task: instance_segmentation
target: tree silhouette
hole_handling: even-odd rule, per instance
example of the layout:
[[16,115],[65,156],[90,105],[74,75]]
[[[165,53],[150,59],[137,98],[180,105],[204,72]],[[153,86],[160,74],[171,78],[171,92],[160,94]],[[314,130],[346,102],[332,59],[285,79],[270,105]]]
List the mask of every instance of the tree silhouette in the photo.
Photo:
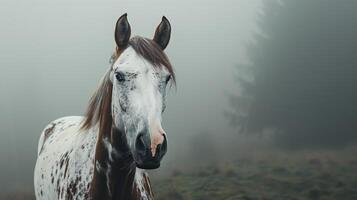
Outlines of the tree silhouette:
[[[255,42],[247,47],[252,64],[238,67],[238,80],[240,88],[236,95],[230,97],[232,109],[228,114],[235,125],[242,127],[245,133],[262,133],[263,129],[270,128],[276,130],[274,136],[275,141],[285,146],[292,147],[339,146],[355,142],[357,138],[357,22],[357,1],[315,0],[287,0],[280,3],[269,1],[264,2],[265,9],[258,21],[261,33],[255,35]],[[249,72],[252,77],[246,76]]]

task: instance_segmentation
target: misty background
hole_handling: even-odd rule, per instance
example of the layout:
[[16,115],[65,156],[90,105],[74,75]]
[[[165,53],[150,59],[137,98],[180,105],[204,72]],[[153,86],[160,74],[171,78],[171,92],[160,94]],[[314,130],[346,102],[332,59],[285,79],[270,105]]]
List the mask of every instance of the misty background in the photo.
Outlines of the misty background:
[[159,0],[147,2],[129,0],[100,2],[92,0],[30,0],[0,0],[0,145],[0,193],[19,190],[32,190],[33,170],[35,163],[39,134],[49,122],[60,117],[71,115],[83,115],[89,99],[109,65],[108,60],[115,47],[113,34],[115,22],[120,15],[127,12],[132,34],[151,38],[163,14],[170,20],[172,27],[172,37],[166,52],[174,67],[177,77],[177,88],[170,91],[163,119],[163,126],[168,135],[169,149],[160,169],[155,172],[155,176],[177,168],[204,162],[218,162],[235,159],[239,155],[262,148],[275,149],[282,151],[318,149],[333,150],[347,148],[353,144],[357,138],[356,128],[357,110],[357,70],[355,53],[357,49],[356,3],[352,1],[296,0],[277,1],[271,0],[187,0],[183,1]]

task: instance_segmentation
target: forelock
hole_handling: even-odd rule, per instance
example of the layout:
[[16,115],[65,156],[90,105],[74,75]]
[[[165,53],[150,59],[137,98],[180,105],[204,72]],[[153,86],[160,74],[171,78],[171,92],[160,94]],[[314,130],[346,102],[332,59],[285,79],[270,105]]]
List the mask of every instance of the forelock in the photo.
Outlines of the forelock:
[[151,64],[155,67],[159,68],[164,67],[166,68],[168,72],[172,75],[173,80],[175,81],[175,76],[172,65],[171,64],[166,54],[165,53],[157,43],[150,39],[137,36],[132,38],[131,38],[129,42],[129,46],[133,48],[138,55],[142,57]]

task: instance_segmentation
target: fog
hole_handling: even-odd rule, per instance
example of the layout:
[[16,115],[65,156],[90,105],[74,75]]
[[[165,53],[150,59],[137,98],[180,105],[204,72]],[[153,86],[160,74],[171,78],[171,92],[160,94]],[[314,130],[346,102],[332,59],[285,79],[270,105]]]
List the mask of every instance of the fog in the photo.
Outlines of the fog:
[[238,156],[258,149],[301,150],[316,148],[326,149],[345,148],[356,141],[356,91],[357,70],[354,55],[356,44],[355,13],[351,2],[337,3],[331,0],[314,3],[308,1],[240,0],[184,0],[180,1],[166,0],[141,1],[135,0],[113,1],[74,0],[0,0],[0,142],[0,191],[31,190],[39,135],[44,127],[54,119],[71,115],[83,115],[89,99],[109,65],[109,59],[115,47],[113,31],[117,17],[127,12],[132,34],[151,38],[163,15],[170,20],[172,27],[171,41],[165,51],[173,64],[177,79],[177,88],[173,87],[168,94],[167,107],[163,117],[163,126],[168,136],[168,153],[156,175],[164,174],[173,169],[198,163],[232,160]]
[[267,132],[277,145],[292,148],[300,148],[304,147],[313,148],[335,148],[353,144],[357,139],[356,129],[357,109],[357,95],[355,87],[357,83],[357,61],[354,53],[357,49],[356,40],[357,29],[354,23],[357,17],[353,9],[357,6],[355,2],[344,1],[340,3],[328,0],[312,1],[301,1],[287,0],[280,3],[264,2],[264,14],[259,16],[258,24],[261,34],[255,34],[255,42],[247,46],[247,52],[252,62],[247,65],[241,65],[237,67],[237,78],[240,88],[238,93],[230,99],[235,112],[232,117],[236,125],[241,125],[247,134]]
[[137,1],[107,1],[103,2],[83,0],[70,1],[18,0],[0,0],[0,21],[2,25],[0,33],[0,64],[1,68],[0,79],[0,91],[1,95],[0,108],[0,144],[1,172],[0,170],[1,190],[14,189],[31,185],[39,135],[43,129],[50,121],[63,116],[83,114],[89,98],[109,65],[108,60],[115,47],[113,35],[114,26],[118,17],[127,11],[133,34],[152,38],[156,26],[160,23],[162,15],[166,16],[172,24],[172,37],[166,52],[174,66],[177,77],[177,88],[170,91],[163,123],[169,139],[169,152],[164,161],[167,165],[189,141],[188,137],[206,130],[215,135],[233,134],[234,130],[226,121],[223,114],[228,105],[226,94],[235,90],[235,83],[231,73],[235,65],[247,60],[243,44],[251,38],[251,34],[255,27],[254,21],[261,4],[259,0],[224,1],[175,1],[159,0],[147,2]]

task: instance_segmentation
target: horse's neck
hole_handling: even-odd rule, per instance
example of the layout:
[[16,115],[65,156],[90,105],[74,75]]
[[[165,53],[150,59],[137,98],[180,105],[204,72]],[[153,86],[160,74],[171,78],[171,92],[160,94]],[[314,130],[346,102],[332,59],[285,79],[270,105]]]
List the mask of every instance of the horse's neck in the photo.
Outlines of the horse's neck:
[[90,192],[91,199],[96,200],[98,199],[103,200],[122,200],[153,199],[152,194],[147,175],[140,170],[137,170],[129,149],[125,139],[125,134],[114,128],[112,128],[111,133],[107,135],[99,135],[96,147],[94,165],[95,163],[93,178],[91,185]]

